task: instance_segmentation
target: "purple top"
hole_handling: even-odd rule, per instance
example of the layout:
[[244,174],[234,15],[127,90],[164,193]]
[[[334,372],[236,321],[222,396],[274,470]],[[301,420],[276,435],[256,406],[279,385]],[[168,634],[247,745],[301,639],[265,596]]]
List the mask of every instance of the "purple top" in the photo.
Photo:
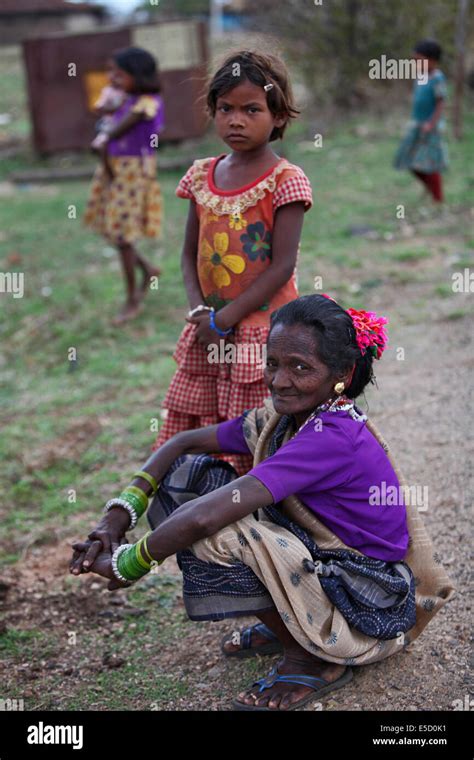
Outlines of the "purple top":
[[[384,450],[363,422],[355,421],[347,411],[321,412],[317,429],[313,420],[269,457],[250,470],[247,474],[257,478],[270,491],[275,503],[293,493],[335,534],[349,547],[353,547],[367,556],[386,561],[399,561],[404,558],[408,545],[408,533],[405,507],[398,479]],[[244,437],[242,427],[244,415],[218,425],[217,436],[220,448],[225,453],[248,454],[249,450]]]
[[157,149],[151,145],[151,137],[158,134],[163,128],[164,122],[164,113],[163,100],[160,95],[152,94],[145,95],[130,95],[112,116],[114,126],[130,112],[142,113],[146,116],[120,137],[109,141],[107,148],[108,155],[112,157],[150,155]]

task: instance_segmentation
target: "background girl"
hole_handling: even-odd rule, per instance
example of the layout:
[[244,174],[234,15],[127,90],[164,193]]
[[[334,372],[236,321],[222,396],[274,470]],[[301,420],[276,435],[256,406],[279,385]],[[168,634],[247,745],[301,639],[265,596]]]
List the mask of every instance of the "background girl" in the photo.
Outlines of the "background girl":
[[[134,244],[140,237],[159,237],[161,233],[161,217],[162,205],[160,188],[156,178],[156,138],[163,125],[163,102],[159,93],[161,89],[156,61],[149,52],[133,47],[115,53],[110,73],[111,86],[124,91],[127,96],[122,105],[113,113],[111,126],[95,138],[92,148],[100,154],[102,161],[95,173],[84,219],[85,224],[102,234],[117,247],[120,255],[126,284],[126,303],[113,323],[119,324],[136,316],[142,307],[142,301],[152,277],[161,272],[136,251]],[[140,287],[136,288],[135,271],[137,267],[144,276]]]
[[406,134],[401,143],[395,158],[395,167],[399,169],[409,169],[425,186],[436,203],[442,202],[443,196],[441,173],[447,168],[447,150],[442,138],[444,123],[442,115],[446,93],[446,83],[444,75],[438,67],[442,52],[441,47],[434,40],[422,40],[414,48],[414,58],[418,61],[425,61],[428,72],[428,81],[416,80],[414,86],[411,120]]
[[[299,113],[295,106],[287,70],[281,60],[274,56],[242,51],[229,56],[213,77],[208,89],[207,104],[218,134],[230,149],[229,153],[195,161],[179,183],[175,194],[190,201],[182,258],[184,281],[191,310],[174,354],[178,366],[163,403],[167,417],[153,448],[157,448],[177,432],[209,425],[233,418],[249,408],[261,405],[268,392],[263,380],[264,354],[271,312],[297,297],[296,264],[304,212],[312,206],[311,186],[303,171],[274,152],[269,143],[282,137],[289,121]],[[248,360],[212,363],[208,359],[208,345],[227,346],[230,342],[247,352]],[[252,466],[252,458],[248,456],[225,456],[241,475]]]

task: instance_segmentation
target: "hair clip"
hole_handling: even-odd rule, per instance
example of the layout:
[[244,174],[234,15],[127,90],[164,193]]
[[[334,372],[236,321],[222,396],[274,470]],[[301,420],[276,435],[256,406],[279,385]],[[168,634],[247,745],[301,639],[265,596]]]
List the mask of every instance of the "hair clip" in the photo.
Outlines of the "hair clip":
[[274,85],[273,83],[269,83],[269,84],[264,85],[264,89],[266,93],[272,89],[273,89]]

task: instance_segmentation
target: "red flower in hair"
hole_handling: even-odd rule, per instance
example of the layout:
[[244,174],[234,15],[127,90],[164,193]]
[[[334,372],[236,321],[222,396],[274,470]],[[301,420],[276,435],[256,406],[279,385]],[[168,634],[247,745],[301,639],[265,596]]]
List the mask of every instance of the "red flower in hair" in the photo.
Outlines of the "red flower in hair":
[[388,338],[384,326],[388,323],[388,319],[382,316],[379,318],[375,312],[360,311],[350,308],[346,311],[352,318],[356,332],[356,337],[358,345],[363,356],[369,348],[375,359],[379,359],[385,349],[388,342]]

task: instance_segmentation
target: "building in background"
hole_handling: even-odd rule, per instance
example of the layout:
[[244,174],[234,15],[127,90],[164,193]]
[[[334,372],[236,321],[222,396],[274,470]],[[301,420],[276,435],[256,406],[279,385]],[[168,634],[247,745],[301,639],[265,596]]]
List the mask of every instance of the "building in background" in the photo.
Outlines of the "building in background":
[[255,10],[255,0],[174,0],[153,5],[147,0],[143,0],[131,13],[130,18],[131,23],[141,23],[157,20],[170,20],[189,17],[207,22],[213,35],[217,35],[227,31],[236,31],[247,28],[252,25],[252,20]]
[[82,32],[92,30],[107,22],[108,14],[106,7],[99,5],[92,5],[86,2],[71,3],[64,0],[0,0],[0,45],[14,45],[29,37],[58,32]]
[[23,40],[23,45],[29,106],[31,115],[33,144],[38,153],[47,154],[72,150],[88,149],[93,136],[97,118],[92,109],[101,89],[108,81],[106,68],[107,60],[116,49],[137,45],[149,51],[158,59],[162,79],[165,116],[165,126],[159,140],[176,142],[202,136],[206,130],[208,119],[205,110],[205,90],[208,58],[207,23],[188,18],[179,20],[141,25],[128,25],[98,28],[89,32],[49,34]]

